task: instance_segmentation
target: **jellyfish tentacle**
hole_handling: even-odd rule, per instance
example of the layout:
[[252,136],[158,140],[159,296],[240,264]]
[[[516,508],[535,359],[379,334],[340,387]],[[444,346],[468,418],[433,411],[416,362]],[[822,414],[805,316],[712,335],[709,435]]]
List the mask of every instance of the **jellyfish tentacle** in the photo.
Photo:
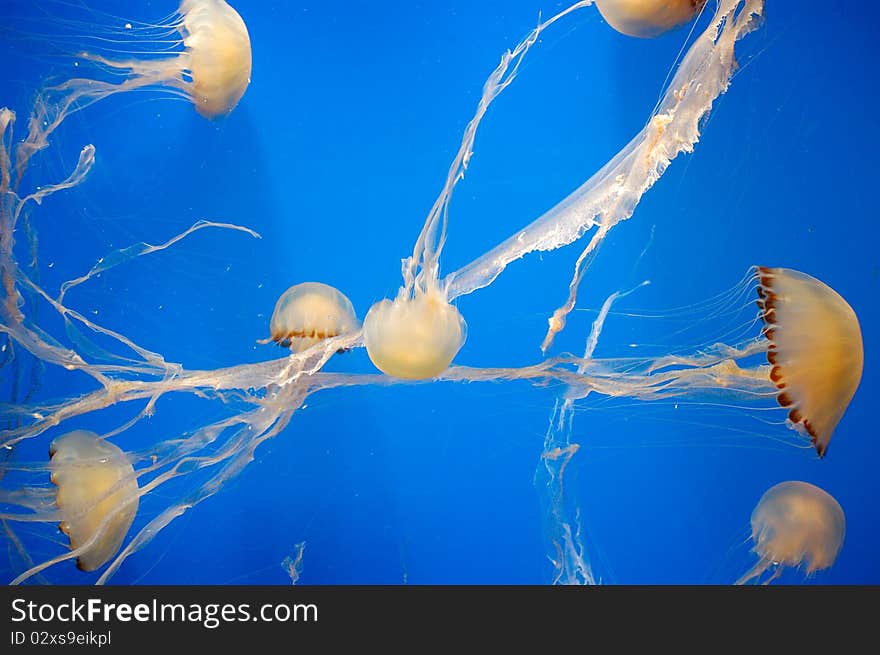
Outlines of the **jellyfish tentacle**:
[[466,126],[459,149],[451,164],[442,190],[431,209],[416,242],[412,256],[403,262],[404,288],[407,294],[412,294],[414,285],[425,291],[432,285],[431,280],[437,280],[439,275],[439,258],[445,242],[448,217],[448,208],[455,186],[464,176],[472,156],[477,130],[490,105],[514,80],[527,53],[536,42],[543,31],[570,13],[593,4],[593,0],[581,0],[539,24],[511,50],[504,52],[498,65],[486,80],[475,114]]
[[694,43],[680,63],[667,92],[648,124],[611,160],[577,189],[543,215],[491,250],[446,277],[445,282],[450,300],[490,285],[509,264],[534,251],[551,251],[578,240],[592,228],[601,225],[608,231],[631,216],[640,199],[663,174],[672,160],[680,154],[691,152],[699,139],[704,119],[718,97],[726,91],[736,66],[735,46],[738,41],[757,27],[763,8],[763,0],[721,0],[710,24]]
[[734,583],[735,586],[741,586],[747,584],[753,580],[758,580],[771,565],[773,563],[768,560],[762,558],[758,560],[759,561]]
[[197,231],[208,228],[212,228],[243,232],[257,239],[261,238],[260,234],[253,230],[244,226],[228,223],[204,220],[199,220],[188,229],[172,237],[161,244],[152,244],[141,242],[113,251],[99,260],[87,273],[63,283],[56,300],[59,304],[63,302],[64,297],[69,290],[110,269],[138,257],[162,251],[172,246]]

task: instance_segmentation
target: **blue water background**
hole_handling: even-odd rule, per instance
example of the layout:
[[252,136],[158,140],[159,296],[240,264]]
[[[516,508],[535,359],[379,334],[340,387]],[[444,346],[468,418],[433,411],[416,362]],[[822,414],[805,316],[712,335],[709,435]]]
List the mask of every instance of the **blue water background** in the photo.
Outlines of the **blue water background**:
[[[275,346],[261,345],[277,297],[293,283],[316,279],[347,293],[362,318],[373,302],[397,293],[401,258],[407,256],[442,183],[489,72],[535,23],[565,5],[537,0],[413,2],[236,2],[253,43],[253,81],[239,107],[224,121],[206,122],[186,103],[151,91],[113,97],[71,117],[36,161],[26,183],[44,184],[64,178],[85,143],[97,146],[97,166],[82,187],[55,195],[34,211],[43,283],[49,290],[84,272],[109,251],[141,241],[160,243],[202,218],[243,224],[261,233],[259,241],[239,232],[201,231],[168,251],[137,259],[70,292],[69,304],[186,368],[215,368],[279,357]],[[708,405],[696,407],[590,400],[579,404],[572,438],[582,445],[566,471],[566,492],[579,506],[596,576],[607,583],[731,583],[752,564],[747,542],[750,513],[764,491],[782,480],[808,480],[835,495],[847,514],[846,542],[834,568],[813,578],[818,583],[879,583],[880,526],[877,423],[880,260],[877,255],[876,194],[880,126],[876,115],[877,9],[872,3],[767,0],[765,25],[739,46],[741,69],[711,114],[694,154],[679,156],[626,223],[614,230],[583,282],[578,307],[552,353],[581,352],[595,312],[610,293],[652,281],[614,307],[632,313],[691,305],[733,287],[753,264],[798,268],[827,282],[847,299],[860,317],[865,347],[865,377],[823,460],[793,443],[777,410],[765,425],[750,414]],[[563,388],[503,382],[338,389],[313,395],[282,434],[258,448],[255,461],[221,491],[189,511],[125,563],[113,581],[120,583],[289,583],[280,562],[305,540],[301,583],[548,583],[552,577],[539,494],[532,481],[553,405]],[[455,192],[442,270],[448,273],[467,263],[553,206],[622,148],[647,120],[688,32],[687,28],[647,42],[620,36],[591,7],[552,27],[528,56],[515,83],[492,106],[480,130],[470,170]],[[456,362],[474,366],[518,366],[538,362],[547,317],[563,300],[580,244],[513,263],[492,286],[457,301],[470,333]],[[17,109],[22,124],[35,90],[47,77],[71,74],[57,42],[35,35],[3,41],[0,103]],[[692,331],[679,338],[652,320],[612,313],[595,356],[625,356],[632,342],[679,349],[723,333],[726,326],[696,311],[686,315]],[[229,412],[220,402],[173,396],[159,400],[157,412],[115,441],[126,449],[177,437]],[[87,379],[47,369],[39,395],[44,399],[75,395],[91,388]],[[184,478],[144,499],[135,528],[194,487]],[[120,406],[69,426],[106,431],[131,418],[141,407]],[[129,19],[154,20],[174,10],[171,2],[126,3]],[[332,359],[329,371],[372,371],[363,349]],[[46,572],[52,582],[94,582],[67,562]],[[25,542],[42,557],[61,552],[62,544],[25,531]],[[13,27],[23,8],[2,1],[0,19]],[[89,1],[89,9],[119,12],[118,3]],[[66,16],[83,15],[75,5],[51,9]],[[61,329],[46,311],[49,329]]]

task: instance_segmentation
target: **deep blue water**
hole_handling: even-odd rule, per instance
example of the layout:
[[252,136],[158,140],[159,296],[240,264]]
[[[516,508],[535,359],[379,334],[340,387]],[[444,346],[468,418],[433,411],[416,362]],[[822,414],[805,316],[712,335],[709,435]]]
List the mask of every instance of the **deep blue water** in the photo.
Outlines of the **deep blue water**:
[[[566,5],[535,0],[412,2],[236,2],[253,44],[253,81],[237,110],[223,120],[208,123],[187,104],[149,91],[113,97],[71,117],[28,173],[34,185],[63,178],[86,142],[97,146],[97,166],[83,186],[52,197],[31,214],[38,234],[42,284],[51,289],[89,269],[100,256],[138,241],[160,243],[202,218],[243,224],[262,234],[258,241],[238,232],[202,231],[166,251],[134,260],[70,292],[69,304],[187,368],[213,368],[279,357],[276,346],[261,345],[276,298],[293,283],[317,279],[347,293],[360,315],[400,286],[400,269],[440,188],[486,79],[506,47],[513,47],[536,22]],[[582,286],[578,307],[552,353],[581,352],[595,312],[610,293],[652,281],[614,307],[595,355],[624,356],[633,342],[677,349],[724,335],[724,321],[691,311],[683,335],[636,314],[691,305],[735,286],[751,265],[784,266],[809,272],[838,290],[859,314],[865,347],[864,377],[824,459],[794,444],[778,410],[763,424],[755,415],[714,405],[682,406],[588,399],[579,405],[572,438],[582,445],[566,471],[566,493],[578,503],[596,577],[607,583],[731,583],[752,564],[747,543],[750,513],[764,491],[784,479],[812,481],[836,497],[847,514],[846,542],[834,567],[812,578],[812,583],[880,583],[880,484],[876,419],[880,284],[875,199],[880,144],[874,65],[879,61],[876,6],[801,0],[767,0],[765,24],[739,46],[741,69],[714,109],[693,155],[681,155],[605,243]],[[193,508],[121,567],[116,583],[289,583],[280,562],[305,541],[301,583],[547,583],[552,578],[541,508],[533,479],[558,388],[499,382],[345,388],[315,394],[282,434],[257,449],[255,461],[217,494]],[[482,123],[471,167],[454,195],[443,271],[456,270],[547,210],[609,160],[645,124],[688,29],[645,42],[614,33],[591,7],[550,28]],[[518,366],[538,362],[547,316],[563,301],[579,245],[514,262],[493,285],[459,300],[470,334],[455,362],[475,366]],[[4,34],[0,102],[17,110],[22,121],[42,80],[71,73],[50,34],[63,27],[47,18],[43,36]],[[173,438],[225,414],[219,402],[169,396],[122,441],[128,447]],[[49,368],[39,391],[43,399],[73,396],[90,388],[86,379]],[[183,479],[143,501],[136,528],[188,489]],[[104,431],[132,417],[136,408],[118,407],[72,426]],[[173,11],[174,2],[126,3],[127,18],[153,21]],[[368,372],[372,367],[362,349],[332,359],[328,370]],[[92,582],[67,561],[46,572],[56,582]],[[22,537],[40,555],[60,553],[60,535],[51,543],[32,531]],[[0,18],[13,32],[25,9],[2,0]],[[91,15],[78,3],[47,8],[68,18]],[[118,3],[89,0],[88,9],[119,12]]]

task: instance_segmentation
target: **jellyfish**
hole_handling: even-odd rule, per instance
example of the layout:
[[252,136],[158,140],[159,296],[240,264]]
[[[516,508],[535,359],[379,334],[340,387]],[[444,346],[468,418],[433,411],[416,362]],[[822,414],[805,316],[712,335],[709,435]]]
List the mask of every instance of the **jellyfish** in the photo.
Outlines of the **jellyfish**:
[[394,377],[417,380],[433,378],[446,370],[464,343],[467,330],[466,323],[456,307],[449,303],[439,287],[432,287],[425,291],[417,291],[410,297],[404,290],[394,301],[386,299],[373,305],[364,320],[364,341],[369,358],[377,368]]
[[808,576],[833,565],[843,544],[845,533],[845,515],[837,500],[821,488],[802,481],[790,481],[776,484],[762,496],[751,517],[751,533],[754,551],[760,559],[736,584],[743,584],[753,580],[758,581],[765,572],[772,571],[771,577],[764,582],[768,584],[778,577],[785,568],[802,568]]
[[654,37],[693,19],[705,5],[705,0],[596,0],[595,4],[603,17],[614,29],[625,35],[642,38]]
[[270,323],[270,340],[295,352],[300,352],[323,340],[353,333],[359,329],[360,325],[353,306],[349,299],[334,287],[319,282],[307,282],[292,286],[282,294],[276,304]]
[[122,449],[90,432],[78,429],[55,439],[50,446],[51,481],[57,487],[56,502],[62,517],[59,529],[69,537],[71,550],[80,550],[76,564],[82,571],[93,571],[105,564],[119,549],[134,519],[138,506],[138,487],[133,468]]
[[765,325],[764,334],[769,341],[767,359],[771,365],[770,377],[779,390],[777,400],[782,407],[789,408],[788,418],[796,428],[808,434],[820,457],[824,456],[835,429],[855,393],[861,378],[864,358],[862,338],[858,319],[853,309],[838,293],[824,283],[804,273],[790,269],[757,267],[759,304]]
[[[154,43],[155,51],[142,56],[118,59],[97,53],[79,52],[77,56],[123,77],[121,81],[113,82],[85,77],[78,77],[44,88],[36,99],[27,137],[16,146],[15,174],[12,187],[20,182],[32,156],[47,146],[49,137],[68,116],[112,95],[152,87],[168,91],[193,103],[199,114],[210,120],[228,114],[235,108],[249,85],[252,67],[250,38],[245,24],[240,15],[223,0],[182,0],[175,15],[158,25],[126,25],[126,34],[100,38],[98,42],[124,43],[127,37],[135,43]],[[170,50],[182,45],[183,51]]]
[[448,282],[440,279],[440,258],[446,239],[449,203],[455,186],[463,177],[469,163],[478,126],[491,103],[514,79],[521,61],[543,30],[573,11],[591,5],[593,0],[581,0],[536,26],[513,50],[507,51],[486,82],[476,113],[467,126],[459,149],[450,166],[444,186],[429,212],[410,257],[403,260],[403,284],[394,300],[383,299],[372,306],[364,320],[364,342],[369,358],[377,368],[394,377],[415,380],[435,378],[447,369],[464,344],[467,334],[467,325],[459,310],[452,304]]
[[193,103],[199,114],[209,119],[228,114],[235,108],[249,84],[252,64],[250,40],[246,26],[240,15],[224,0],[182,0],[178,10],[178,16],[167,26],[181,34],[184,51],[173,56],[158,56],[154,58],[115,60],[94,54],[82,53],[84,58],[123,72],[128,76],[127,80],[117,85],[107,85],[104,89],[106,94],[145,86],[162,85],[179,91]]

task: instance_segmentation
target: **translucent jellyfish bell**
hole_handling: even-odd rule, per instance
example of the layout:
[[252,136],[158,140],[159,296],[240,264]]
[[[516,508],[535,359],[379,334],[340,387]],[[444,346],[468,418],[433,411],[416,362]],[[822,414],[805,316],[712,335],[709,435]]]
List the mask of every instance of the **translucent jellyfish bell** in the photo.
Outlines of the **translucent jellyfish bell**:
[[[66,84],[85,95],[98,97],[145,86],[160,85],[179,90],[191,100],[200,114],[210,119],[227,114],[232,111],[243,95],[250,81],[252,63],[250,40],[246,26],[240,15],[223,0],[182,0],[178,10],[179,15],[168,27],[183,36],[184,51],[171,57],[163,56],[161,49],[154,58],[117,60],[83,52],[82,57],[115,69],[125,71],[129,79],[119,84],[107,84],[96,86],[93,80],[72,80]],[[81,90],[72,84],[77,81],[89,85]]]
[[692,19],[705,6],[705,0],[596,0],[595,5],[605,20],[617,31],[629,36],[644,38],[649,38],[657,36]]
[[138,486],[132,465],[121,449],[91,432],[79,430],[65,434],[53,441],[50,447],[51,482],[57,486],[56,503],[63,518],[58,528],[69,537],[71,549],[85,548],[77,559],[77,566],[84,571],[92,571],[103,565],[118,551],[135,516],[138,506]]
[[767,570],[775,569],[767,583],[779,576],[784,568],[803,568],[807,575],[832,566],[843,544],[845,533],[845,515],[839,503],[829,494],[817,486],[805,482],[790,481],[778,484],[770,489],[763,495],[751,516],[753,550],[759,557],[759,562],[736,583],[741,584],[760,577]]
[[388,375],[406,379],[429,379],[437,376],[448,367],[466,339],[466,323],[457,309],[448,302],[445,293],[432,285],[427,291],[418,291],[411,297],[403,290],[394,301],[386,299],[373,305],[364,319],[364,342],[369,356],[374,365]]
[[806,274],[789,269],[759,267],[757,271],[759,303],[766,326],[764,333],[770,343],[766,357],[772,366],[770,377],[780,391],[776,398],[781,406],[790,407],[789,420],[809,435],[819,455],[824,455],[836,427],[855,393],[861,379],[864,357],[861,330],[855,312],[839,294],[822,282]]
[[353,305],[347,297],[332,286],[316,282],[307,282],[292,286],[283,293],[277,302],[270,323],[270,340],[283,346],[288,346],[295,352],[300,352],[325,339],[356,332],[360,326]]

